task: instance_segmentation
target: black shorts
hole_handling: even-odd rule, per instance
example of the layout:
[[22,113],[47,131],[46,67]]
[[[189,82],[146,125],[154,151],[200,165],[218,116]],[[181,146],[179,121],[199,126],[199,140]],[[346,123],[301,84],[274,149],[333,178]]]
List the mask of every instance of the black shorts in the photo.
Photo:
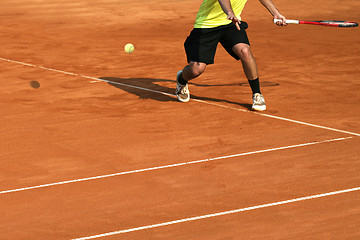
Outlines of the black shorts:
[[186,40],[184,44],[188,62],[192,61],[196,62],[200,62],[208,64],[213,64],[216,50],[219,42],[220,42],[227,52],[236,59],[239,60],[239,57],[233,52],[232,47],[239,43],[244,43],[250,45],[246,32],[247,24],[246,22],[242,22],[240,31],[236,28],[235,24],[231,23],[230,24],[213,28],[194,28],[189,35]]

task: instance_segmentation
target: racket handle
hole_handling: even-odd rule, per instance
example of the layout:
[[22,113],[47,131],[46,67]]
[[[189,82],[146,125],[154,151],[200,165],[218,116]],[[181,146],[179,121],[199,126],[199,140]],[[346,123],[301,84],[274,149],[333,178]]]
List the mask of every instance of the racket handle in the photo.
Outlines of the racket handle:
[[[299,20],[291,20],[287,19],[286,22],[288,24],[299,24]],[[274,19],[274,23],[276,23],[283,20],[279,19]]]

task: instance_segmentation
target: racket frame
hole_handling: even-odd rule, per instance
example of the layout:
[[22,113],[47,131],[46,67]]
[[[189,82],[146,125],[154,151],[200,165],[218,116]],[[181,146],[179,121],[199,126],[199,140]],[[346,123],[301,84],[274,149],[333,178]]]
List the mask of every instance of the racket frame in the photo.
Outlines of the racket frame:
[[[288,24],[305,24],[320,25],[324,26],[341,27],[357,27],[358,25],[359,24],[355,22],[339,21],[338,20],[339,24],[334,24],[326,23],[326,21],[307,21],[295,20],[287,19],[286,22]],[[341,25],[341,23],[352,23],[353,25],[351,26]],[[276,23],[283,20],[279,19],[274,19],[274,23]],[[335,20],[334,22],[336,22]]]

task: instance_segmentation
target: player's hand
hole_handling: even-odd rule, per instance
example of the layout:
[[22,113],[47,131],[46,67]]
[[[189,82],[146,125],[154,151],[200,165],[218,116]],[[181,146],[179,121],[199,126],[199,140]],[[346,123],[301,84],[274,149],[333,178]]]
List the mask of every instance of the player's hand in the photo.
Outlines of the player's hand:
[[274,15],[274,19],[279,19],[283,21],[279,21],[275,23],[279,26],[287,26],[286,19],[283,15],[279,14],[278,15]]
[[227,17],[227,19],[232,21],[236,26],[237,29],[240,30],[240,26],[241,22],[235,15],[233,12],[230,12]]

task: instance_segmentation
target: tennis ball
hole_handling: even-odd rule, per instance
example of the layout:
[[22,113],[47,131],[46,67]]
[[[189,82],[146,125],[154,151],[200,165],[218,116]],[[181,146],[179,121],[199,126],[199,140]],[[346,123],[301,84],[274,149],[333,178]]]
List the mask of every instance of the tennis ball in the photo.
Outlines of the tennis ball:
[[124,48],[125,52],[130,54],[131,53],[133,52],[135,48],[133,44],[129,43],[127,43]]

